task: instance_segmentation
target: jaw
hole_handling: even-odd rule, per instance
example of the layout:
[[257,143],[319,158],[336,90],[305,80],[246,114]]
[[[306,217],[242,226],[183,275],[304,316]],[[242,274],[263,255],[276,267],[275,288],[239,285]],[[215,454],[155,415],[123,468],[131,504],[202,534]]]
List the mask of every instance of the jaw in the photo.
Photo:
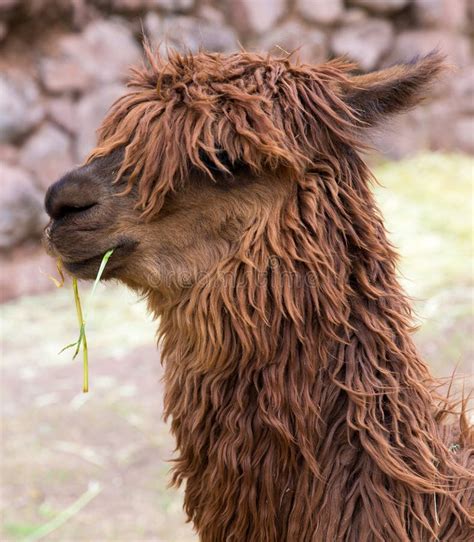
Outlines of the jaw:
[[115,278],[120,278],[120,272],[126,266],[128,258],[135,250],[139,242],[128,238],[106,235],[101,235],[101,240],[98,244],[95,239],[91,237],[91,232],[84,231],[83,233],[75,228],[69,236],[68,231],[62,231],[51,222],[44,231],[43,244],[47,253],[52,257],[60,259],[66,271],[75,277],[86,280],[93,280],[96,276],[105,253],[110,250],[114,251],[102,275],[104,279]]
[[64,267],[70,274],[82,279],[93,280],[97,275],[101,263],[105,253],[113,249],[113,253],[104,270],[102,277],[103,279],[120,278],[120,273],[123,269],[129,256],[134,252],[138,242],[129,240],[125,240],[116,243],[92,256],[78,260],[63,260]]

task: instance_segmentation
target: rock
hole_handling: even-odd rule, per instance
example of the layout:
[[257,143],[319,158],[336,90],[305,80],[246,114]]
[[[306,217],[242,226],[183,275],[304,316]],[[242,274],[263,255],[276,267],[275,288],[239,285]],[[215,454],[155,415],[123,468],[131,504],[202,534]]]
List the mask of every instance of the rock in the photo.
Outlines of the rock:
[[444,151],[453,149],[454,138],[452,129],[446,131],[445,127],[451,125],[456,117],[455,104],[448,98],[442,98],[438,99],[428,99],[422,110],[423,116],[421,117],[428,134],[428,142],[426,148]]
[[21,151],[20,165],[32,172],[38,180],[41,187],[45,189],[72,167],[73,163],[70,141],[68,137],[59,129],[49,123],[45,123],[27,140]]
[[8,12],[13,10],[19,6],[21,1],[22,0],[0,0],[0,14],[8,13]]
[[[414,110],[392,119],[377,132],[376,147],[391,158],[398,159],[413,155],[427,149],[446,151],[463,148],[468,151],[468,129],[456,139],[455,122],[456,116],[455,105],[449,97],[444,99],[432,100]],[[464,135],[466,141],[462,146],[460,138]],[[447,130],[445,126],[452,127]]]
[[55,55],[41,59],[40,64],[40,75],[45,86],[50,92],[57,93],[75,91],[85,91],[100,84],[124,80],[130,67],[141,60],[141,52],[130,30],[122,23],[115,21],[98,20],[89,24],[82,34],[70,34],[61,36],[56,44],[57,50]]
[[26,74],[14,71],[16,72],[0,73],[0,142],[11,142],[16,140],[27,133],[41,121],[44,115],[44,110],[40,102],[40,97],[38,88],[33,79]]
[[0,304],[21,295],[31,295],[56,288],[47,275],[57,276],[55,260],[47,255],[42,247],[37,243],[29,242],[4,252],[0,252],[0,267],[2,271],[0,274]]
[[297,0],[297,8],[300,14],[306,19],[312,22],[323,24],[332,24],[339,20],[343,14],[344,9],[343,0],[333,0],[329,1],[325,0]]
[[53,98],[48,101],[46,107],[48,117],[56,124],[68,132],[73,135],[76,133],[78,128],[77,123],[77,118],[75,105],[71,99],[66,97]]
[[416,109],[398,117],[391,119],[377,130],[373,135],[373,146],[384,155],[392,159],[399,159],[417,154],[423,150],[429,148],[429,132],[426,114],[421,107]]
[[407,61],[418,55],[428,54],[430,52],[437,49],[447,55],[448,60],[462,67],[467,66],[471,60],[469,39],[467,37],[457,34],[435,30],[410,30],[400,33],[396,38],[395,43],[391,53],[386,60],[387,65],[403,61]]
[[195,0],[154,0],[158,7],[172,11],[180,12],[192,10],[196,2]]
[[77,128],[77,144],[75,155],[78,161],[82,162],[96,145],[96,132],[103,118],[114,101],[122,95],[126,90],[124,86],[119,84],[115,84],[102,87],[82,98],[78,104],[76,113],[79,120]]
[[470,1],[467,4],[467,12],[466,16],[467,26],[468,31],[470,28],[470,34],[472,37],[474,26],[474,2]]
[[146,32],[153,43],[161,42],[161,52],[166,55],[166,46],[181,50],[190,50],[194,52],[202,48],[209,51],[226,52],[235,50],[238,46],[238,37],[234,30],[230,27],[226,25],[198,19],[193,17],[182,16],[161,18],[155,13],[148,13],[145,19],[145,26]]
[[463,113],[469,113],[474,114],[474,66],[469,66],[469,67],[456,74],[451,80],[451,84],[450,95],[453,102],[456,106],[457,111]]
[[[62,52],[57,56],[40,58],[39,65],[39,70],[41,79],[47,90],[53,93],[62,93],[76,91],[85,91],[93,85],[93,77],[79,57],[79,43],[76,36],[64,36],[61,40],[61,46]],[[66,51],[69,47],[71,51],[76,51],[69,55]]]
[[4,21],[0,21],[0,42],[4,40],[8,32],[8,28],[5,22]]
[[467,4],[466,0],[414,0],[414,10],[417,21],[424,26],[432,26],[442,28],[457,29],[461,29],[466,26],[467,14]]
[[[61,52],[49,57],[41,57],[39,60],[39,72],[41,80],[43,84],[50,93],[63,93],[80,91],[83,92],[93,86],[93,77],[79,57],[80,44],[77,36],[64,36],[60,38],[60,44]],[[71,54],[67,53],[67,49],[71,49]]]
[[344,25],[347,25],[364,22],[368,17],[367,13],[361,8],[349,8],[344,12],[343,16],[342,21]]
[[464,117],[457,120],[454,124],[454,136],[455,148],[474,155],[474,115],[472,116]]
[[[151,4],[155,3],[150,0],[111,0],[111,9],[115,11],[115,10],[124,11],[141,11],[155,7]],[[158,3],[162,3],[161,0],[158,0]]]
[[148,9],[150,4],[149,0],[111,0],[111,8],[114,12],[116,10],[123,11],[139,11],[143,10]]
[[154,12],[150,12],[145,16],[144,23],[144,27],[146,36],[150,39],[153,44],[155,45],[161,42],[164,38],[162,37],[163,31],[163,21],[161,16]]
[[0,249],[8,249],[31,237],[38,237],[47,223],[46,216],[43,210],[43,200],[42,195],[35,185],[30,175],[22,169],[0,162],[0,177],[2,181],[2,189],[0,193]]
[[5,162],[14,165],[18,164],[19,158],[19,152],[18,148],[10,144],[4,143],[0,143],[0,162]]
[[410,3],[410,0],[349,0],[349,4],[365,8],[372,12],[380,14],[388,14],[393,13],[399,11],[405,7]]
[[84,49],[77,51],[94,80],[102,84],[126,79],[129,67],[139,63],[142,57],[141,51],[130,30],[124,23],[101,20],[97,20],[90,24],[83,33]]
[[277,55],[281,54],[282,50],[286,52],[290,52],[300,47],[297,53],[303,61],[310,63],[324,62],[327,58],[327,42],[325,34],[321,31],[314,29],[307,29],[300,22],[290,20],[277,27],[270,32],[264,35],[256,44],[260,50]]
[[374,69],[382,57],[389,49],[392,45],[393,41],[393,29],[391,24],[387,20],[371,18],[361,22],[348,25],[336,30],[331,39],[331,48],[335,55],[347,55],[352,59],[357,62],[364,71],[368,71]]
[[170,11],[182,12],[191,10],[194,6],[196,0],[112,0],[112,8],[117,10],[132,11],[139,11],[151,9],[160,9]]
[[280,18],[284,15],[286,8],[286,4],[285,0],[225,0],[225,5],[229,15],[229,20],[231,20],[238,31],[244,34],[250,33],[259,34],[269,31]]
[[198,13],[200,18],[212,23],[219,24],[225,24],[225,18],[223,13],[217,9],[209,5],[202,5],[200,8]]

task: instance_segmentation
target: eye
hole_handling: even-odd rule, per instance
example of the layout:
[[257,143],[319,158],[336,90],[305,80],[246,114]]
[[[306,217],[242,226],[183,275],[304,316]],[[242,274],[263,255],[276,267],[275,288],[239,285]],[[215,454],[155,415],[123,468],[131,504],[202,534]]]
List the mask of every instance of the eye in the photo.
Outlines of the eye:
[[[216,155],[220,163],[229,171],[233,174],[238,169],[240,162],[232,162],[228,154],[225,150],[221,149],[216,149]],[[207,168],[213,173],[223,173],[222,169],[215,163],[214,158],[202,150],[201,150],[199,154],[200,158]]]

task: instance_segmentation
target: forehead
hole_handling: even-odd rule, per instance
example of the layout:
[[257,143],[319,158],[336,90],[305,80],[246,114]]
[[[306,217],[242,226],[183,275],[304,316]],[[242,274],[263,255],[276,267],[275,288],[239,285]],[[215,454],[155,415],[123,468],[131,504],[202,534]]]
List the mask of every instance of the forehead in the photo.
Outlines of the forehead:
[[148,213],[159,209],[165,194],[189,178],[190,168],[197,168],[212,177],[214,171],[229,171],[226,162],[244,164],[259,176],[283,167],[291,174],[302,174],[311,162],[311,157],[331,130],[341,133],[341,127],[348,122],[339,112],[345,108],[337,92],[337,82],[346,79],[347,64],[335,63],[313,67],[292,62],[289,56],[278,58],[242,52],[230,55],[207,53],[183,55],[174,52],[165,60],[148,52],[148,64],[134,70],[129,82],[130,91],[115,103],[99,130],[98,144],[90,159],[108,154],[118,148],[124,148],[123,160],[119,175],[126,172],[129,184],[137,184],[141,203]]
[[186,91],[193,93],[195,98],[201,99],[210,96],[216,96],[222,99],[240,99],[244,93],[249,98],[258,94],[268,96],[277,91],[279,79],[284,79],[293,75],[303,75],[306,67],[294,65],[287,60],[243,53],[228,55],[204,53],[185,56],[176,55],[166,62],[156,63],[153,70],[147,72],[148,84],[154,87],[163,100],[170,99],[175,92],[185,101],[190,101]]

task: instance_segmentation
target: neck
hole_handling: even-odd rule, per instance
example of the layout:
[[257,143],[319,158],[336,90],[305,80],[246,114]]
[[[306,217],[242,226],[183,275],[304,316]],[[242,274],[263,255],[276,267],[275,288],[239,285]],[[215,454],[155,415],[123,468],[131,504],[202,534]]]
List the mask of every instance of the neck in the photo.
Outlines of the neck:
[[438,514],[441,502],[445,513],[462,507],[447,491],[448,473],[456,468],[437,426],[430,373],[417,354],[411,339],[410,308],[395,276],[396,255],[390,245],[366,181],[367,171],[360,161],[355,175],[347,176],[343,164],[324,168],[299,182],[278,213],[269,214],[266,223],[250,227],[238,252],[214,269],[212,275],[159,308],[166,384],[165,412],[170,418],[180,454],[174,472],[174,482],[186,481],[185,508],[204,540],[427,540],[454,534],[452,521],[441,522]]

